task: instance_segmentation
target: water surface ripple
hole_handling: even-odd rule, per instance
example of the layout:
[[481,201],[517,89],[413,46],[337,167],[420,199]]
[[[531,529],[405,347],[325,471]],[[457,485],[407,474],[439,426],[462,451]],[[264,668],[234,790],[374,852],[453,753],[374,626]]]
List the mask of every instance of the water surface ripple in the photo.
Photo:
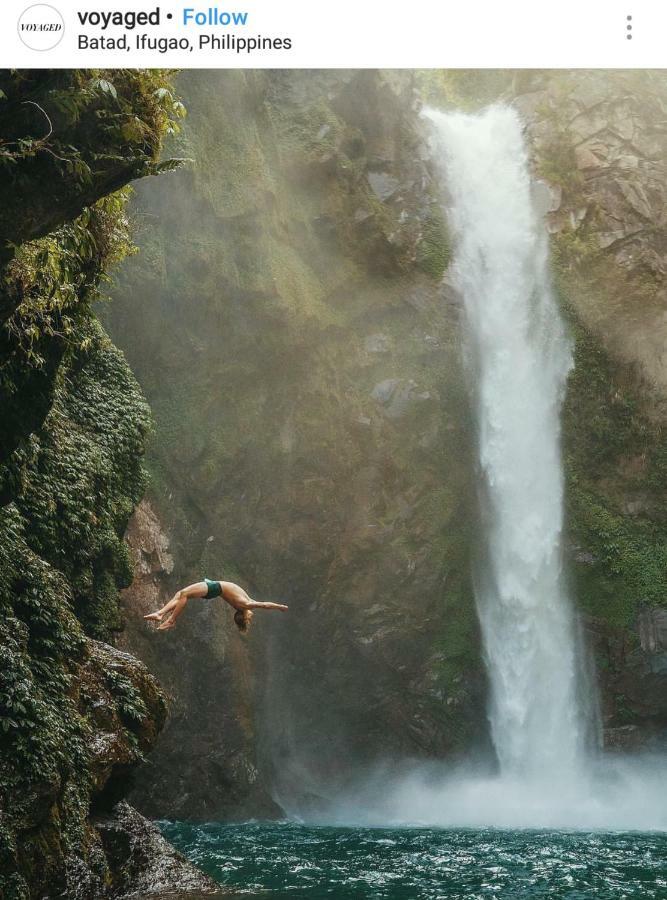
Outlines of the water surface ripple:
[[390,898],[394,900],[487,900],[534,900],[538,898],[617,900],[634,897],[655,900],[667,899],[667,833],[406,828],[392,829],[271,824],[224,825],[162,822],[163,833],[193,861],[227,887],[255,896],[282,898]]

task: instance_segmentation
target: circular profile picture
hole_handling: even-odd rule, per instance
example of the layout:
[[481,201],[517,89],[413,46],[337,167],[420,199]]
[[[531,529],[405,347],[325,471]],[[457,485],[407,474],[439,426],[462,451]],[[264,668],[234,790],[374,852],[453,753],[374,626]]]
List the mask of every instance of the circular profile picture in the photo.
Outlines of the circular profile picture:
[[18,33],[22,42],[31,49],[41,51],[52,49],[60,42],[64,33],[64,20],[59,11],[49,4],[35,4],[24,10],[18,21]]

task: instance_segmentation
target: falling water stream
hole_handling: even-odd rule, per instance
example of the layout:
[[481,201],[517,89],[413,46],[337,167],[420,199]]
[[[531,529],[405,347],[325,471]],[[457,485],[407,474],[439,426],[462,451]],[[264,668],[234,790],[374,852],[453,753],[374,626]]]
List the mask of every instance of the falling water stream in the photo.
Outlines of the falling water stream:
[[450,196],[447,213],[456,250],[450,276],[463,301],[467,327],[469,368],[475,394],[484,542],[476,583],[476,597],[491,687],[490,727],[502,774],[527,777],[570,779],[582,763],[584,724],[579,698],[573,617],[562,574],[563,477],[560,455],[560,411],[566,379],[572,364],[571,348],[550,286],[546,232],[536,211],[521,124],[515,110],[497,105],[478,115],[432,113],[436,152]]

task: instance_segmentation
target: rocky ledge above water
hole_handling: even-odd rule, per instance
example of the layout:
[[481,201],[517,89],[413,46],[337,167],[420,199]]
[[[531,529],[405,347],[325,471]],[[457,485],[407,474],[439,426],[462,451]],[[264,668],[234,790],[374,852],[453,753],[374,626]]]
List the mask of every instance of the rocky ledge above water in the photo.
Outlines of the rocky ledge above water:
[[111,896],[120,898],[129,896],[151,898],[182,896],[188,898],[207,897],[223,894],[219,885],[190,863],[164,839],[156,825],[148,821],[125,801],[121,801],[108,813],[94,818],[93,822],[101,838],[102,845],[112,873]]

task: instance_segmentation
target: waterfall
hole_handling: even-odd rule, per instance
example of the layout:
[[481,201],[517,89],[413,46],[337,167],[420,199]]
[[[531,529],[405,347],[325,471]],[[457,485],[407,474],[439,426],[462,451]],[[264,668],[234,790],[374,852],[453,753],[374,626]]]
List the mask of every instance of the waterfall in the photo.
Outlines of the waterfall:
[[495,105],[479,115],[426,111],[432,128],[434,157],[440,171],[455,255],[448,276],[463,301],[466,328],[465,353],[476,417],[480,501],[479,558],[475,567],[475,591],[490,685],[489,719],[500,771],[491,772],[476,760],[378,765],[332,802],[328,820],[382,825],[400,823],[440,826],[557,827],[667,829],[663,755],[588,755],[587,739],[595,712],[595,686],[590,683],[562,568],[563,477],[560,453],[560,414],[567,376],[573,365],[571,346],[550,285],[547,235],[539,212],[539,184],[532,185],[519,117],[512,109]]
[[560,452],[560,413],[566,379],[572,364],[571,347],[550,286],[546,231],[536,209],[520,119],[513,109],[496,105],[477,115],[426,113],[434,127],[434,148],[448,194],[446,213],[455,246],[450,278],[463,299],[467,336],[467,358],[476,412],[483,545],[476,585],[476,598],[490,683],[490,729],[503,776],[545,777],[571,781],[583,757],[584,718],[577,687],[577,655],[573,616],[562,571],[563,479]]

